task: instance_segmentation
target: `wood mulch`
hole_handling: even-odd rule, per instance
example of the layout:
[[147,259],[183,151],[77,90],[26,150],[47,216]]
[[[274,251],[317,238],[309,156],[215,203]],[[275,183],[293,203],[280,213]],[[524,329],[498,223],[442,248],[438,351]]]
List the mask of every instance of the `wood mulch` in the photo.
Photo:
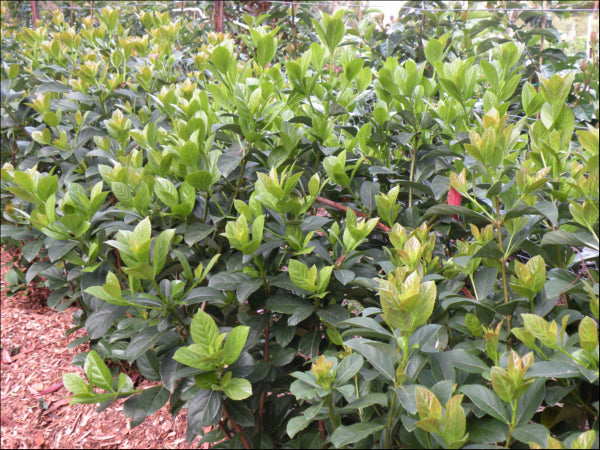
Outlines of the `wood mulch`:
[[[28,286],[27,292],[19,292],[12,296],[7,296],[7,284],[3,276],[12,268],[14,251],[1,250],[1,333],[2,359],[0,368],[1,414],[1,449],[40,448],[165,448],[175,449],[197,448],[198,437],[191,444],[185,441],[186,419],[186,410],[180,411],[174,419],[170,414],[166,405],[136,428],[130,429],[127,418],[123,415],[122,408],[125,398],[118,401],[99,414],[95,412],[97,405],[80,405],[68,406],[68,392],[61,384],[63,373],[73,372],[83,375],[82,369],[71,365],[70,361],[78,353],[89,350],[88,343],[68,350],[69,342],[86,334],[82,329],[65,338],[65,331],[71,327],[71,316],[77,309],[70,307],[60,314],[52,310],[44,302],[48,294],[47,289]],[[143,380],[138,387],[150,387],[157,384]],[[209,448],[206,443],[199,448]]]

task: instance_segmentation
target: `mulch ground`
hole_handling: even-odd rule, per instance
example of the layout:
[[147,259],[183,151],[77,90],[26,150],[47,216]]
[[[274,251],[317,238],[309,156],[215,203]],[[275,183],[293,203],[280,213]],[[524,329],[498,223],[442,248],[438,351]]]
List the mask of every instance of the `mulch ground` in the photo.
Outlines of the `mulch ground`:
[[[71,316],[77,310],[72,306],[60,314],[46,306],[47,289],[29,285],[27,290],[8,297],[4,275],[12,268],[15,251],[6,251],[3,247],[1,253],[1,334],[2,360],[0,368],[1,416],[1,449],[37,448],[199,448],[193,442],[187,443],[185,439],[186,421],[186,410],[181,410],[174,419],[170,414],[166,405],[136,428],[130,429],[127,418],[122,413],[123,398],[99,414],[95,412],[97,405],[78,405],[68,406],[68,391],[61,385],[62,374],[72,372],[83,375],[82,369],[71,365],[70,361],[78,353],[90,350],[87,344],[68,349],[69,342],[85,334],[84,329],[65,337],[65,333],[71,326]],[[144,381],[139,384],[140,389],[158,384]],[[208,448],[205,443],[201,448]]]

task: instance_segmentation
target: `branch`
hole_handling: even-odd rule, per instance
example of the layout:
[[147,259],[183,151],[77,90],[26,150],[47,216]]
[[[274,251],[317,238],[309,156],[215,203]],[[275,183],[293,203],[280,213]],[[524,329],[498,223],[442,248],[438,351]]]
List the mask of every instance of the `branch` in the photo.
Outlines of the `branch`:
[[[316,201],[323,203],[334,208],[346,212],[349,208],[339,203],[330,200],[323,197],[317,196]],[[391,229],[379,221],[378,221],[376,226],[382,230],[387,232],[391,231]],[[368,216],[360,211],[352,210],[358,217],[362,217],[367,218]]]
[[240,427],[237,423],[233,421],[226,411],[225,404],[223,404],[223,413],[226,418],[231,424],[236,432],[240,433],[241,439],[245,449],[249,449],[248,450],[252,448],[244,431],[242,427]]

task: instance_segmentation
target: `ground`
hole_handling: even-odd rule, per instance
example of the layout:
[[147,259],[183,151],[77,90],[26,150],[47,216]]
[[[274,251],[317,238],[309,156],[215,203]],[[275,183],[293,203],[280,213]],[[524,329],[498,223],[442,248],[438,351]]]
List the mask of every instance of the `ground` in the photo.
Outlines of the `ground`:
[[[68,349],[68,343],[85,333],[82,329],[66,338],[65,331],[71,327],[71,317],[76,308],[71,307],[60,314],[45,306],[46,290],[29,287],[27,291],[8,297],[4,276],[13,264],[11,253],[1,248],[1,332],[2,362],[0,367],[1,413],[1,449],[31,448],[197,448],[197,444],[187,443],[185,439],[186,421],[186,410],[182,410],[174,419],[165,406],[139,426],[131,430],[122,410],[122,399],[101,413],[94,412],[98,405],[80,405],[68,406],[68,392],[61,384],[62,374],[72,372],[83,374],[81,369],[70,364],[71,359],[78,353],[89,350],[87,344]],[[138,387],[150,387],[156,384],[144,380]]]

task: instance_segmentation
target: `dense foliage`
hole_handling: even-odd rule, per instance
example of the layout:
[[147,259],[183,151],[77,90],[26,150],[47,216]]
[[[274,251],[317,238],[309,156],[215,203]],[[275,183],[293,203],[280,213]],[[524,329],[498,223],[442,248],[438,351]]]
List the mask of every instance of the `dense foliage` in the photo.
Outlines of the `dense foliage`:
[[[237,23],[237,38],[208,32],[204,22],[150,10],[127,16],[107,7],[71,27],[59,12],[36,28],[2,25],[2,239],[6,245],[19,245],[27,270],[12,269],[7,278],[17,287],[41,279],[52,291],[47,304],[60,311],[76,303],[73,332],[83,327],[88,334],[71,345],[89,341],[91,350],[74,358],[88,379],[65,373],[63,381],[76,403],[100,403],[99,411],[125,396],[124,413],[135,427],[168,402],[172,414],[187,408],[188,440],[204,433],[204,427],[220,425],[202,437],[216,448],[255,447],[457,448],[598,447],[598,180],[598,60],[564,54],[553,30],[530,25],[538,11],[524,12],[516,22],[501,11],[427,11],[405,15],[389,29],[341,10],[332,15],[301,9],[291,18],[289,8],[276,4],[269,13]],[[127,373],[134,369],[157,386],[139,391]],[[443,2],[419,6],[441,10]]]

